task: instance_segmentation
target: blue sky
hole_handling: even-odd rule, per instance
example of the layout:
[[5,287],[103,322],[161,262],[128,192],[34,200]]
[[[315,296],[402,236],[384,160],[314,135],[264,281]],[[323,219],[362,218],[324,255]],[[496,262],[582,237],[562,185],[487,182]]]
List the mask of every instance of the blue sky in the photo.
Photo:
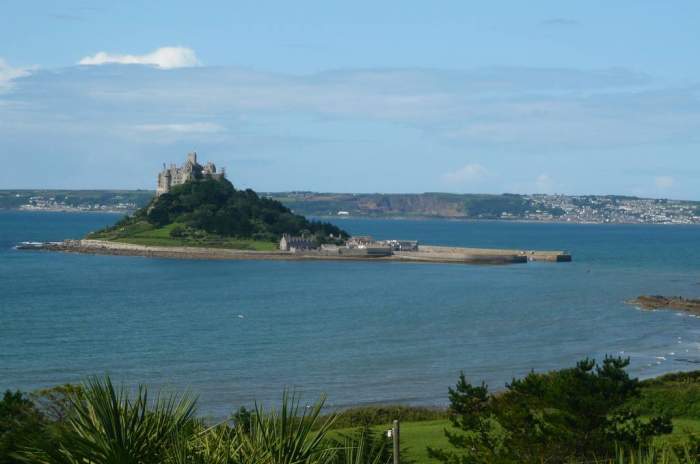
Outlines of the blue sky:
[[425,192],[610,193],[700,200],[700,33],[700,3],[695,1],[483,2],[327,2],[33,2],[0,0],[0,188],[154,188],[155,174],[163,162],[178,162],[192,150],[226,168],[235,185],[263,191],[300,190],[356,192]]

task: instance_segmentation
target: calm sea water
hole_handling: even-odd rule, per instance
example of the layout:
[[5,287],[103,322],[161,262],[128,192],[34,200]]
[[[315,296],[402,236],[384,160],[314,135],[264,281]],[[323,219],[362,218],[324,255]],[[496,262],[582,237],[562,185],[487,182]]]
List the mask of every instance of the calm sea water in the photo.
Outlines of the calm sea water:
[[194,261],[16,251],[11,246],[23,240],[58,240],[81,235],[117,220],[114,214],[91,214],[0,212],[0,389],[17,388],[25,390],[83,380],[87,375],[107,373],[128,384],[145,383],[158,388],[190,389],[200,395],[200,413],[219,417],[256,400],[274,404],[285,387],[295,388],[309,400],[326,391],[333,406],[381,402],[405,402],[415,404],[447,404],[447,390],[462,369],[474,381],[486,380],[493,388],[502,388],[505,382],[530,371],[570,366],[585,356],[601,358],[607,353],[632,357],[631,372],[644,378],[668,371],[700,368],[700,319],[667,311],[643,312],[622,302],[641,293],[700,296],[700,226],[582,225],[490,222],[367,220],[339,220],[337,224],[353,233],[369,233],[376,237],[415,239],[434,244],[569,250],[575,262],[558,264],[535,263],[498,267],[427,264],[342,262]]

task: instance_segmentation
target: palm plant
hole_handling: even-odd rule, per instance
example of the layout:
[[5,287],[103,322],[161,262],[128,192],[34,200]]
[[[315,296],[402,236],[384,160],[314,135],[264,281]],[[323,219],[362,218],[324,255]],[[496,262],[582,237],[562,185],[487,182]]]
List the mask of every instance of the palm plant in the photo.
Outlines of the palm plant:
[[159,464],[164,462],[168,451],[179,437],[193,433],[195,422],[193,418],[196,401],[187,394],[181,397],[173,395],[163,399],[158,395],[150,402],[146,387],[140,386],[132,398],[124,387],[115,388],[109,377],[102,379],[93,376],[87,380],[81,395],[72,401],[73,414],[58,432],[58,448],[54,450],[31,450],[23,454],[23,461],[50,464],[86,464]]
[[669,445],[659,446],[652,445],[648,447],[641,447],[637,449],[617,449],[616,456],[613,460],[607,460],[600,463],[602,464],[698,464],[700,461],[696,455],[687,447],[680,450],[675,449]]
[[248,431],[243,430],[238,432],[240,443],[239,458],[241,464],[323,464],[330,463],[338,450],[324,446],[325,439],[337,416],[332,414],[322,419],[321,412],[325,402],[325,396],[309,407],[301,408],[299,398],[285,390],[280,409],[267,411],[256,403]]
[[390,462],[392,458],[391,452],[389,448],[383,440],[383,436],[375,434],[367,427],[363,427],[353,434],[347,435],[343,435],[339,441],[336,441],[336,447],[341,450],[336,459],[336,464],[386,464]]
[[202,424],[197,424],[195,432],[190,435],[180,434],[176,435],[166,460],[167,464],[238,464],[240,460],[240,444],[236,431],[225,424],[220,424],[206,429]]
[[94,377],[87,380],[80,395],[71,397],[71,413],[56,431],[55,449],[27,449],[19,458],[24,462],[39,464],[384,464],[387,449],[375,447],[368,431],[345,437],[343,441],[329,441],[327,435],[338,415],[320,416],[326,400],[324,396],[311,406],[302,407],[298,397],[285,391],[280,408],[268,410],[257,404],[247,422],[231,426],[226,422],[208,427],[194,417],[195,400],[188,395],[149,398],[147,387],[141,386],[132,395],[123,387],[115,387],[108,376],[103,379]]

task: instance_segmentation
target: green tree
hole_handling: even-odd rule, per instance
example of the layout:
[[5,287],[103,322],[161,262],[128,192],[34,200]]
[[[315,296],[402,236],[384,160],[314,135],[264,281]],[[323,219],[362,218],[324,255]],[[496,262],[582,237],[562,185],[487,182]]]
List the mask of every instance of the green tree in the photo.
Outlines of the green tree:
[[122,219],[115,225],[94,233],[90,236],[103,238],[116,237],[123,238],[154,227],[158,228],[175,223],[191,232],[180,236],[181,229],[177,228],[173,230],[171,237],[186,239],[195,239],[198,232],[211,236],[278,241],[283,233],[298,235],[307,230],[308,235],[321,243],[333,242],[349,236],[345,231],[329,223],[308,220],[302,216],[295,214],[281,203],[271,199],[261,197],[251,189],[237,190],[227,179],[217,180],[206,177],[200,180],[188,182],[174,187],[171,191],[154,198],[149,205]]
[[39,412],[53,425],[64,424],[73,412],[73,404],[80,399],[83,393],[83,389],[82,385],[68,384],[42,389],[31,393],[29,397]]
[[47,421],[31,400],[19,391],[13,392],[8,390],[4,394],[0,404],[0,464],[17,463],[15,454],[27,446],[39,446],[48,441],[48,435],[46,431]]
[[486,385],[472,386],[462,373],[455,388],[449,390],[453,425],[458,431],[445,430],[449,442],[456,450],[429,449],[429,454],[444,463],[520,463],[565,462],[572,459],[584,459],[614,456],[616,446],[645,446],[653,436],[672,431],[670,419],[656,416],[646,422],[625,408],[625,402],[639,395],[639,382],[627,374],[628,359],[606,357],[601,365],[596,365],[595,360],[585,359],[572,368],[544,373],[532,373],[521,379],[513,380],[501,394],[489,394]]

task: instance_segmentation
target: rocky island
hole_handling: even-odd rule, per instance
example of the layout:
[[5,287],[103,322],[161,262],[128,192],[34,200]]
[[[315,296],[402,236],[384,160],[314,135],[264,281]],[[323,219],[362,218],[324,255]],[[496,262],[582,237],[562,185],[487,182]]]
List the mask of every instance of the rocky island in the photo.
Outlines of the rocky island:
[[352,237],[345,231],[330,223],[310,220],[293,212],[279,201],[259,195],[251,189],[239,190],[227,179],[224,171],[218,171],[213,163],[199,164],[196,153],[190,153],[183,165],[166,167],[159,173],[156,194],[148,205],[125,217],[112,226],[90,233],[84,239],[47,243],[22,243],[17,248],[99,254],[126,255],[192,259],[284,259],[307,260],[359,260],[491,264],[525,263],[529,261],[571,262],[571,255],[562,251],[544,251],[448,247],[419,245],[417,240],[376,240],[369,236]]
[[700,299],[689,299],[681,297],[667,297],[659,295],[643,295],[631,300],[627,301],[628,304],[631,304],[643,309],[650,310],[664,309],[679,310],[695,314],[700,315]]

